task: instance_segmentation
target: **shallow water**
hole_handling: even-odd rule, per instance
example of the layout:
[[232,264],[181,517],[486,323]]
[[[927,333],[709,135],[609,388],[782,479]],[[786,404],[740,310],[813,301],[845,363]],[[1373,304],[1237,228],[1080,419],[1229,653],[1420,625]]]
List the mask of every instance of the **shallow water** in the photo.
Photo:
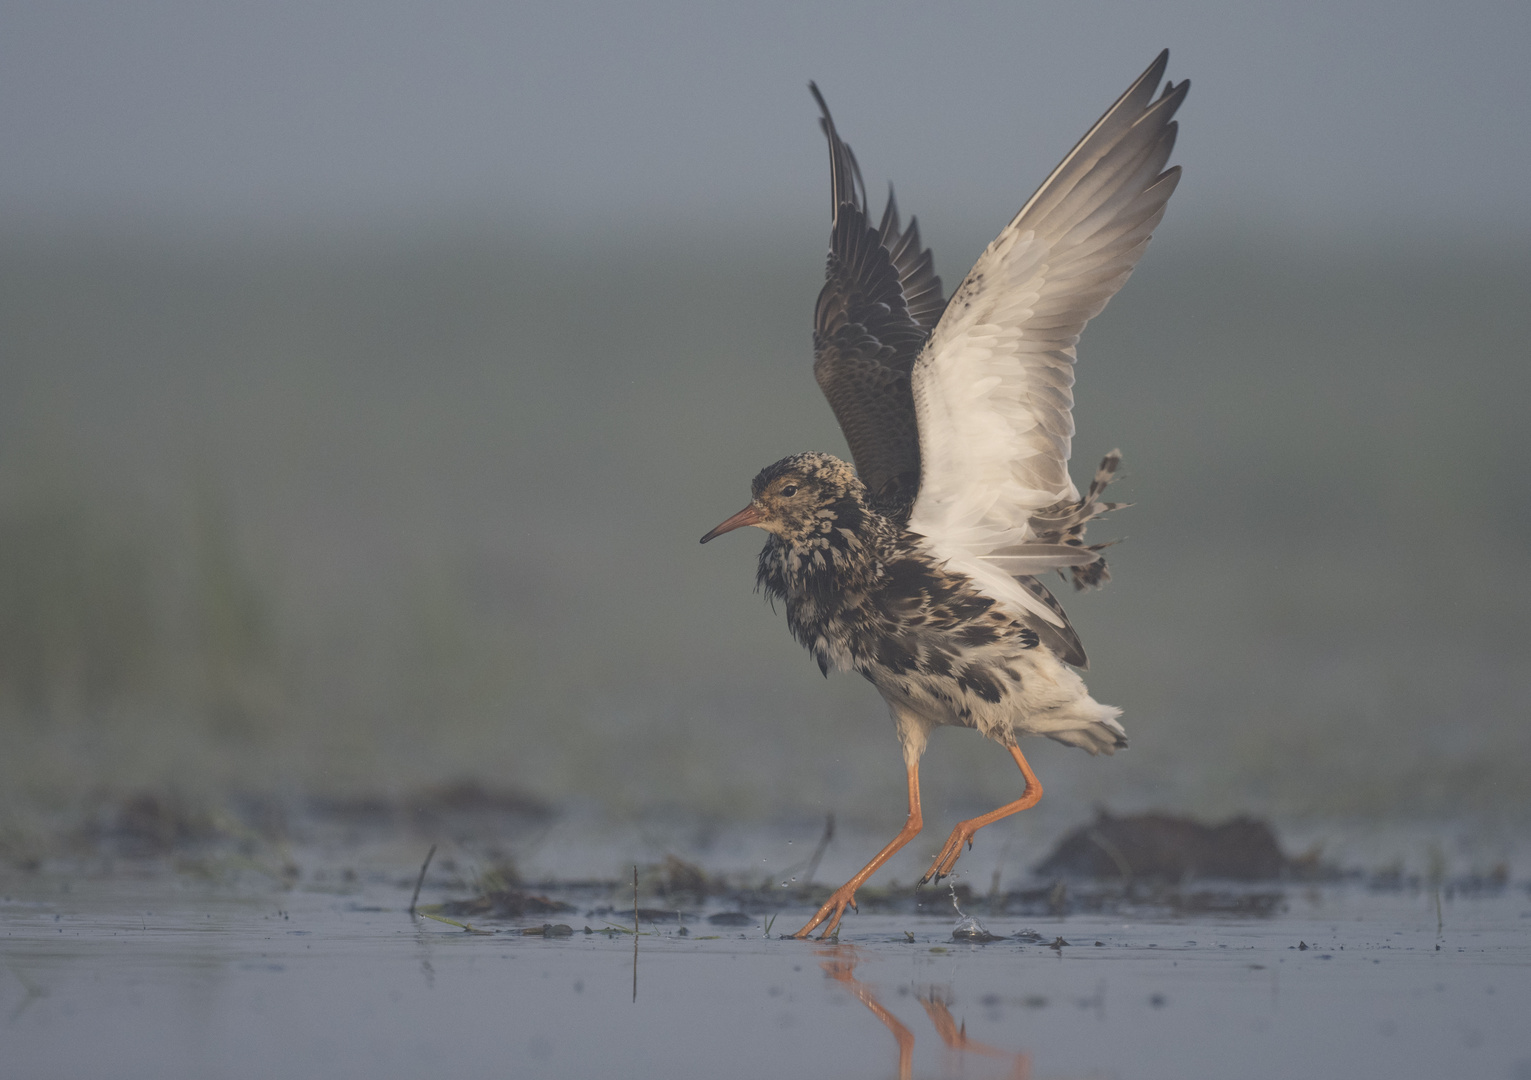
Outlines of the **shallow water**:
[[[1523,885],[1444,901],[1439,913],[1430,890],[1375,892],[1358,885],[1285,888],[1285,904],[1269,919],[978,916],[1002,940],[981,946],[951,940],[956,913],[849,915],[837,945],[767,938],[762,924],[719,926],[706,921],[716,907],[689,913],[684,923],[644,924],[635,955],[632,934],[598,932],[632,902],[623,886],[562,892],[577,905],[570,938],[517,933],[544,920],[483,924],[481,934],[405,914],[416,868],[399,861],[333,884],[284,889],[249,869],[215,882],[157,864],[9,877],[0,909],[0,1022],[8,1077],[158,1077],[506,1075],[675,1077],[728,1076],[1475,1076],[1521,1078],[1531,1075],[1531,899]],[[793,930],[808,910],[788,907],[770,929]],[[1014,937],[1034,929],[1041,944]]]

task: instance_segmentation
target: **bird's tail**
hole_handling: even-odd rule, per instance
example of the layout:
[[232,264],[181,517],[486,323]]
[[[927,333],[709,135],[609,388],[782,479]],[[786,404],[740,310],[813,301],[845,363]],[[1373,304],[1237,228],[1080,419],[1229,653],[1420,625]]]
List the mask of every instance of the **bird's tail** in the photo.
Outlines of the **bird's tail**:
[[1104,753],[1109,755],[1128,746],[1126,732],[1118,720],[1122,710],[1112,706],[1103,705],[1086,696],[1075,708],[1033,718],[1028,726],[1037,734],[1041,734],[1060,742],[1081,748],[1093,755]]
[[[1119,708],[1096,701],[1077,673],[1055,661],[1051,671],[1044,667],[1040,673],[1048,677],[1027,680],[1030,696],[1012,718],[1012,730],[1017,734],[1042,735],[1063,743],[1081,748],[1092,754],[1111,753],[1127,746],[1127,735],[1118,718],[1123,714]],[[1037,663],[1046,665],[1046,657],[1037,657]]]

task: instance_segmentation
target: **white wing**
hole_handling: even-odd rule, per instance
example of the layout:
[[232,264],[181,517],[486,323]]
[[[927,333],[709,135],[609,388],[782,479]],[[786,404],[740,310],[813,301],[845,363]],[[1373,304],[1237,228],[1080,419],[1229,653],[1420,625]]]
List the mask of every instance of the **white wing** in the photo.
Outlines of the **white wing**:
[[921,486],[908,524],[946,564],[979,580],[992,593],[1062,627],[1062,618],[1011,578],[1080,562],[1078,550],[1036,544],[1029,517],[1041,508],[1080,498],[1066,468],[1071,449],[1075,345],[1084,326],[1123,285],[1142,254],[1179,179],[1179,167],[1163,172],[1178,130],[1172,119],[1190,83],[1166,84],[1162,97],[1152,99],[1167,64],[1167,49],[1089,131],[978,260],[949,303],[914,367],[912,378],[921,452]]

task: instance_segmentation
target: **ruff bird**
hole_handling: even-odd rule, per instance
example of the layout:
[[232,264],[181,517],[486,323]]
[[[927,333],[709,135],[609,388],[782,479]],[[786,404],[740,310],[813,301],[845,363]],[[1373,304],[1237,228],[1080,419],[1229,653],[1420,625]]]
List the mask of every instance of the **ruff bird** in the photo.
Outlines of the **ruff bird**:
[[947,876],[979,828],[1036,804],[1043,790],[1017,743],[1020,735],[1042,735],[1096,754],[1127,746],[1119,709],[1094,701],[1076,670],[1087,667],[1086,653],[1064,610],[1037,575],[1068,571],[1078,589],[1109,579],[1101,547],[1084,543],[1087,523],[1118,505],[1101,499],[1120,459],[1109,453],[1082,497],[1069,476],[1073,371],[1080,332],[1130,276],[1179,181],[1179,167],[1166,169],[1189,81],[1163,83],[1167,49],[1102,116],[992,242],[948,301],[912,217],[904,229],[891,189],[880,223],[873,225],[859,166],[812,83],[830,153],[833,214],[827,274],[814,314],[815,375],[844,433],[856,467],[823,452],[793,455],[764,468],[753,480],[750,504],[702,537],[703,543],[747,524],[767,531],[756,580],[770,598],[784,602],[789,629],[822,668],[857,671],[878,689],[891,711],[906,762],[909,810],[899,834],[826,902],[794,937],[834,934],[861,884],[922,829],[918,767],[931,729],[944,725],[972,728],[1005,747],[1019,767],[1026,787],[1018,800],[957,824],[920,883]]

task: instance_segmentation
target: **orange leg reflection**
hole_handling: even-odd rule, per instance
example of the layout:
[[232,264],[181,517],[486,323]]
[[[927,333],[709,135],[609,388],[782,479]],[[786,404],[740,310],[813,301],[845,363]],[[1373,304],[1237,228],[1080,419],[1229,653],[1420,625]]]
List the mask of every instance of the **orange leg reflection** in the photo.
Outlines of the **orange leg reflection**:
[[911,1077],[914,1034],[878,1001],[871,988],[854,977],[854,968],[861,958],[853,946],[838,946],[819,950],[819,955],[829,957],[821,963],[822,969],[834,980],[841,983],[884,1024],[897,1040],[899,1051],[899,1080],[907,1080]]
[[979,817],[960,822],[954,829],[943,848],[924,877],[920,879],[920,885],[950,874],[965,845],[971,849],[974,834],[982,827],[1035,805],[1043,794],[1042,786],[1017,746],[1013,745],[1006,746],[1022,772],[1025,782],[1025,789],[1021,798]]
[[[915,1038],[914,1033],[882,1004],[868,985],[855,978],[854,970],[863,957],[854,946],[835,946],[816,950],[822,958],[821,967],[831,978],[845,986],[896,1038],[899,1055],[898,1075],[901,1080],[909,1080],[912,1074],[912,1056]],[[1013,1053],[967,1038],[964,1025],[959,1026],[952,1016],[945,1002],[932,994],[920,996],[921,1003],[947,1048],[959,1052],[970,1052],[1012,1062],[1008,1080],[1029,1080],[1031,1069],[1030,1055],[1024,1052]]]
[[959,1027],[952,1016],[945,1002],[930,994],[920,996],[920,1001],[940,1036],[948,1048],[959,1052],[970,1052],[994,1058],[1011,1060],[1012,1068],[1009,1075],[1012,1080],[1030,1080],[1030,1055],[1024,1052],[1012,1053],[968,1038],[965,1033],[965,1024]]
[[874,872],[921,831],[922,819],[917,761],[907,765],[909,810],[904,827],[868,864],[849,881],[835,891],[809,922],[791,937],[805,939],[819,924],[828,920],[820,936],[821,940],[834,934],[847,906],[857,910],[854,894]]

